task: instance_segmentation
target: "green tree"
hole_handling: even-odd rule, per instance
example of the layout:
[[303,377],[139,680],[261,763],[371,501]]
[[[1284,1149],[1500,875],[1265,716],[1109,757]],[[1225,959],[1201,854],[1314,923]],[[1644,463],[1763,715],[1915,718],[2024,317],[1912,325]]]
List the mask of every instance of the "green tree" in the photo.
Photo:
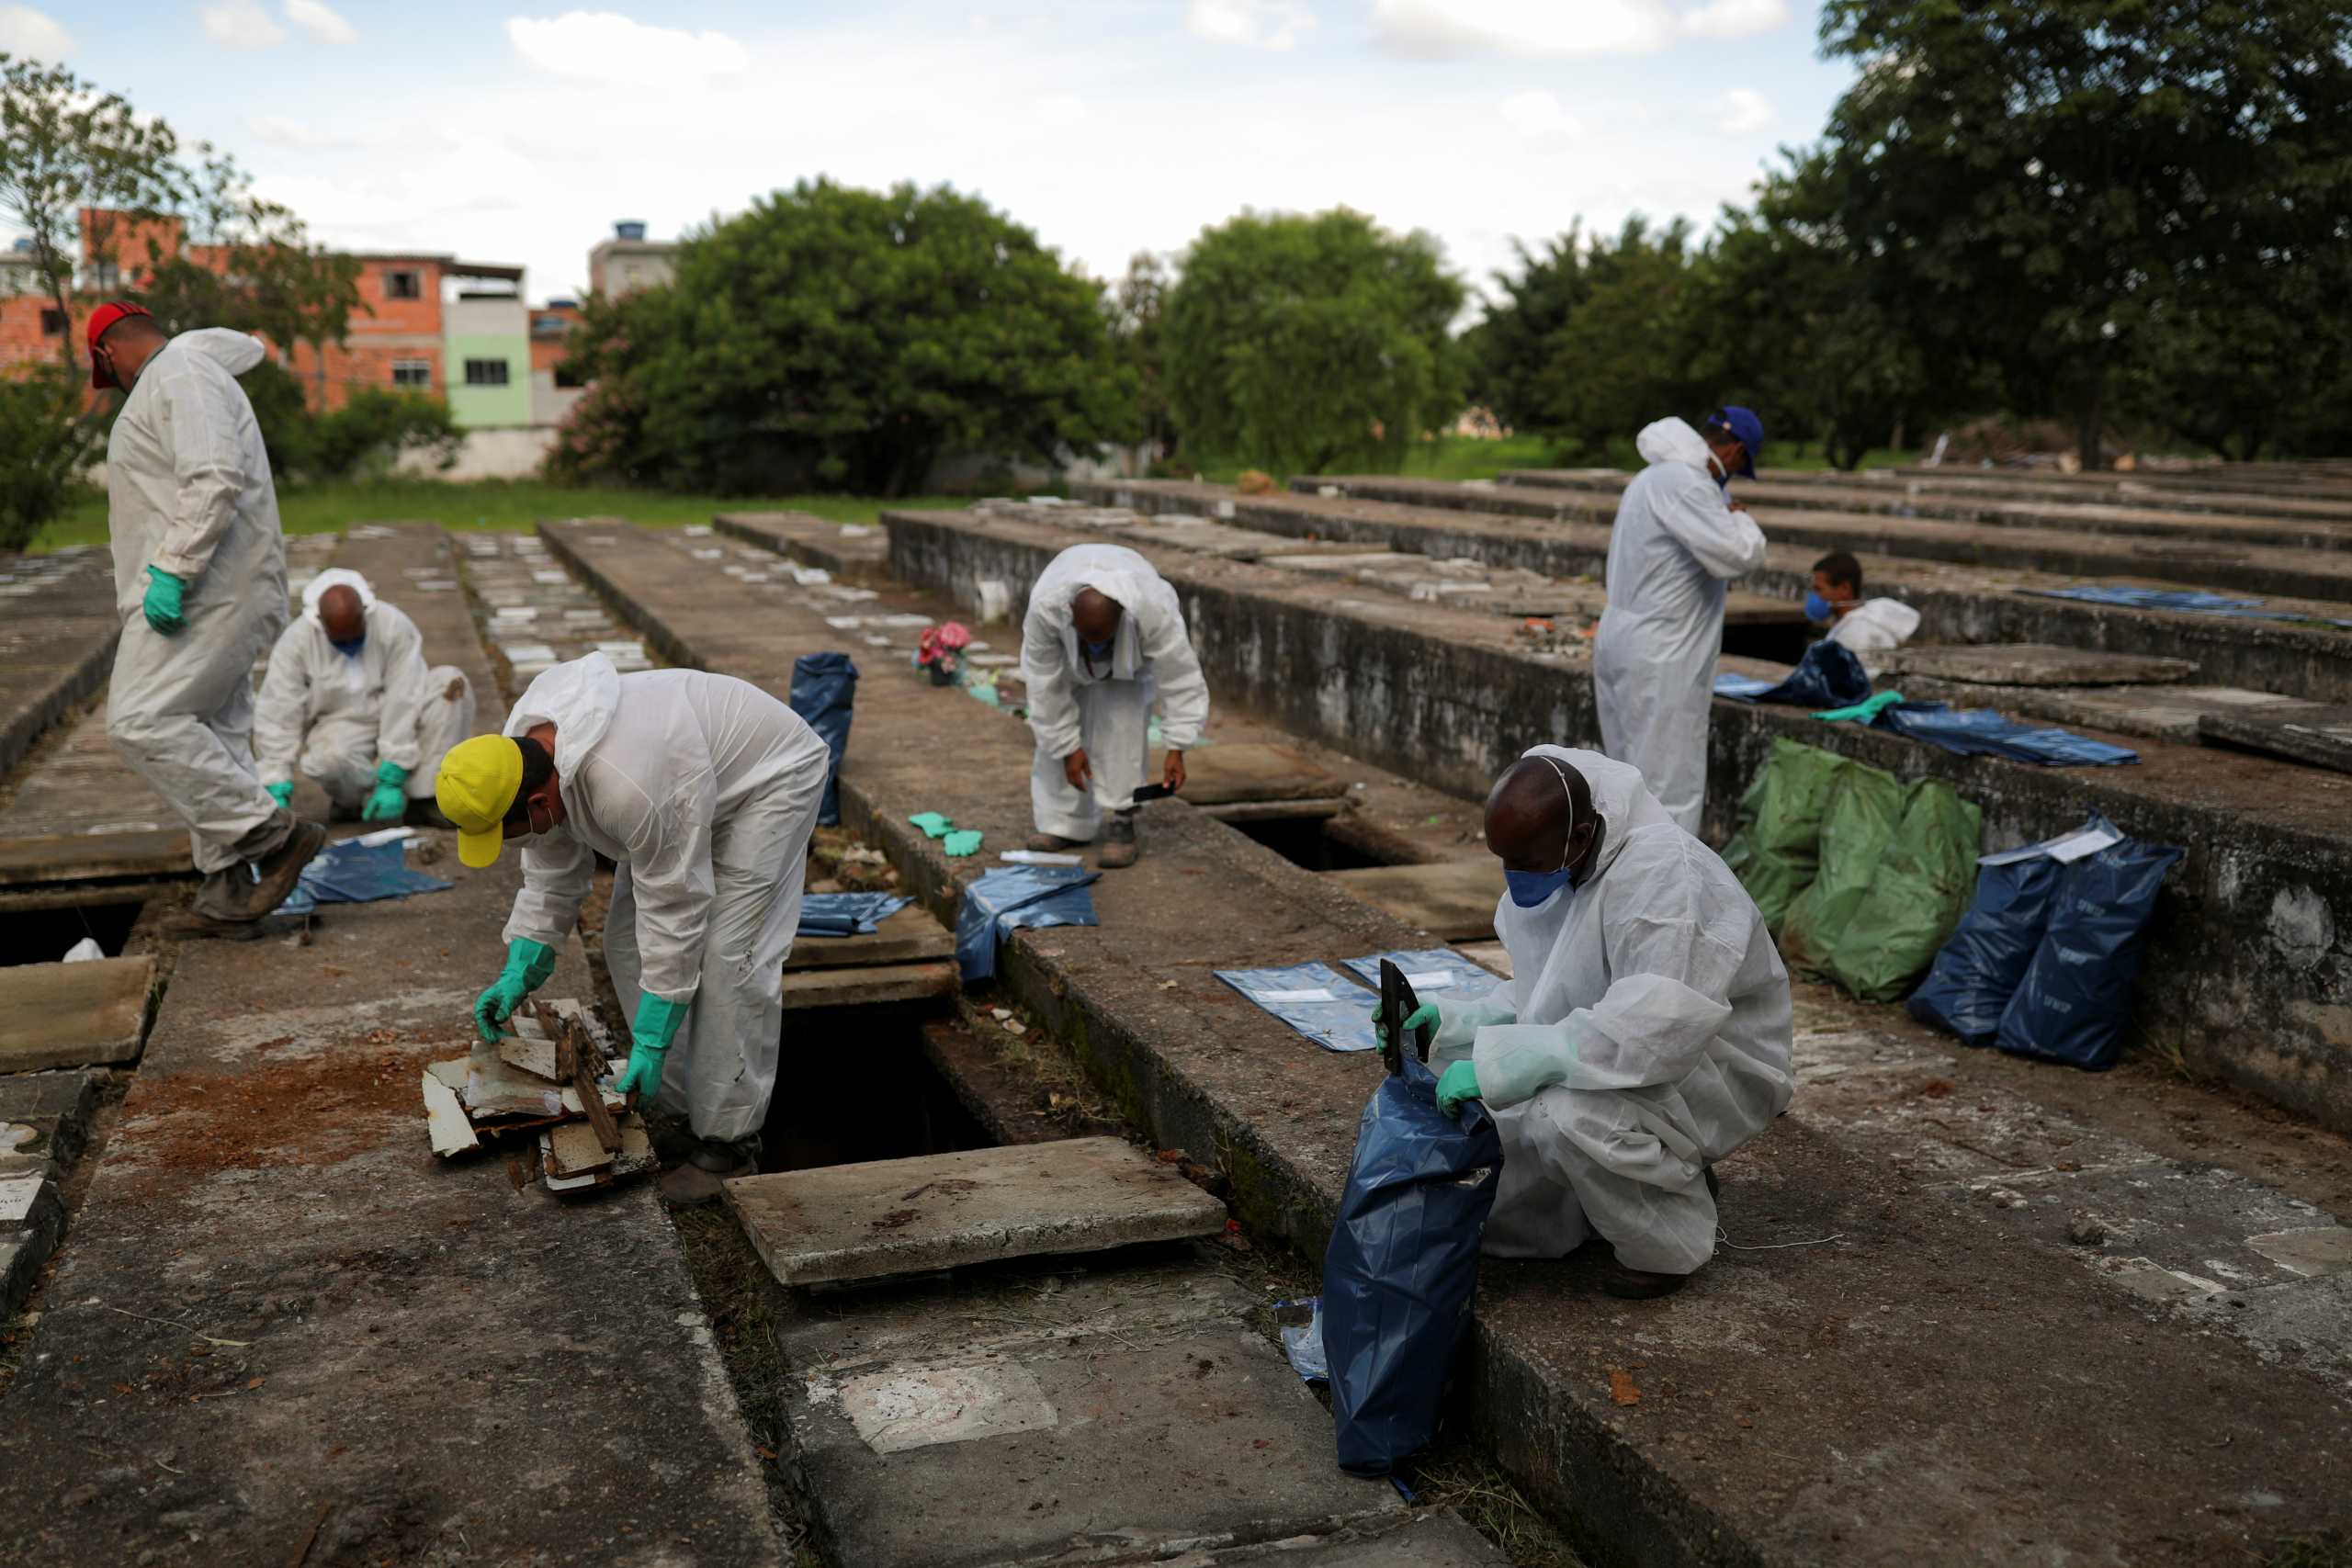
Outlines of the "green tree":
[[1463,367],[1448,331],[1465,297],[1463,285],[1444,270],[1440,245],[1428,234],[1389,235],[1365,216],[1341,209],[1313,216],[1244,214],[1197,237],[1166,300],[1162,321],[1170,401],[1190,454],[1230,457],[1288,471],[1400,467],[1410,441],[1452,419],[1462,408]]
[[1721,398],[1722,337],[1743,329],[1741,317],[1713,317],[1703,270],[1708,259],[1692,243],[1690,224],[1679,218],[1657,231],[1638,214],[1629,219],[1614,240],[1596,239],[1580,254],[1584,298],[1544,339],[1549,351],[1537,367],[1528,389],[1540,417],[1534,424],[1591,459],[1625,452],[1638,429],[1667,414],[1692,414]]
[[2352,448],[2352,326],[2343,304],[2352,294],[2352,256],[2339,247],[2272,264],[2255,278],[2193,284],[2176,292],[2148,322],[2141,352],[2122,381],[2118,400],[2134,421],[2194,443],[2226,459],[2251,460],[2266,455],[2340,456]]
[[1172,283],[1166,259],[1149,253],[1138,253],[1131,258],[1128,270],[1106,299],[1112,338],[1119,356],[1136,379],[1140,437],[1158,452],[1173,449],[1176,434],[1166,381],[1164,317],[1167,294]]
[[1579,225],[1548,243],[1537,253],[1514,239],[1517,272],[1497,272],[1492,278],[1499,295],[1464,341],[1472,378],[1470,397],[1491,410],[1504,425],[1531,432],[1549,429],[1553,412],[1544,399],[1557,352],[1555,337],[1591,295],[1592,284]]
[[1869,265],[1869,289],[1933,363],[1980,364],[1998,377],[2016,412],[2066,414],[2087,462],[2098,459],[2117,377],[2131,371],[2151,329],[2185,292],[2254,290],[2277,261],[2346,241],[2345,214],[2352,209],[2352,56],[2338,0],[2268,0],[2261,6],[2177,0],[1826,0],[1821,26],[1824,52],[1859,62],[1860,76],[1832,110],[1821,160],[1825,194]]
[[675,284],[615,302],[591,301],[572,359],[595,383],[575,410],[549,470],[741,491],[822,485],[895,496],[921,484],[941,457],[966,453],[1055,462],[1073,449],[1130,435],[1136,423],[1136,380],[1114,354],[1099,286],[1067,269],[1029,231],[970,196],[902,184],[887,192],[860,191],[819,179],[775,195],[681,246]]

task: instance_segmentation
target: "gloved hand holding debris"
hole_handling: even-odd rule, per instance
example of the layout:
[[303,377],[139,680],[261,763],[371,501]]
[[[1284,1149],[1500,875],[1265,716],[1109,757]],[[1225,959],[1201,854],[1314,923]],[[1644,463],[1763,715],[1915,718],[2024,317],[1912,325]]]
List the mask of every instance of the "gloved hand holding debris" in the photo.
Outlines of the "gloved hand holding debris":
[[632,1025],[632,1048],[628,1063],[616,1083],[616,1089],[624,1095],[640,1091],[644,1100],[650,1103],[660,1092],[666,1057],[688,1005],[648,993],[642,996]]
[[474,1010],[478,1031],[483,1043],[493,1043],[500,1038],[500,1029],[530,992],[546,983],[553,972],[557,955],[551,947],[527,939],[517,938],[510,943],[506,964],[498,979],[479,997]]
[[[1440,1007],[1435,1001],[1424,1001],[1404,1020],[1404,1025],[1408,1034],[1413,1034],[1425,1026],[1434,1031],[1442,1027]],[[1380,1009],[1375,1007],[1371,1014],[1374,1036],[1385,1049],[1386,1045],[1385,1032]]]
[[290,810],[294,785],[291,781],[265,785],[266,792],[269,794],[279,808]]

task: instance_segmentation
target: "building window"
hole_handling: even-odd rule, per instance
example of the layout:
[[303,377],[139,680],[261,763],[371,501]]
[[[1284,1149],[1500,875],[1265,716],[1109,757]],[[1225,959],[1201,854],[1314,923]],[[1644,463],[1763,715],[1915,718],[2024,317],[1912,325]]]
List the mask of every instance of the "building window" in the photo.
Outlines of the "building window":
[[40,312],[40,326],[43,335],[62,335],[66,328],[66,318],[63,312],[52,308],[44,308]]
[[505,359],[469,359],[464,362],[465,384],[469,387],[503,387],[509,385],[509,365]]
[[432,382],[432,367],[430,361],[419,359],[401,359],[391,362],[391,382],[397,388],[418,389],[429,389]]
[[397,270],[384,273],[384,293],[388,299],[419,299],[422,296],[420,275],[415,271]]

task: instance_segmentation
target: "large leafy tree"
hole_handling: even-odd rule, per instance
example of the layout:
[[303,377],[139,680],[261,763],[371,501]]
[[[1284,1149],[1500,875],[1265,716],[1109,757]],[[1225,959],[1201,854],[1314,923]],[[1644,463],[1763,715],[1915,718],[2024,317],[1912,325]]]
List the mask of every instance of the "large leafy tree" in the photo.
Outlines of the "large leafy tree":
[[905,184],[876,193],[816,180],[776,194],[681,246],[674,285],[590,307],[574,361],[595,381],[554,460],[557,470],[746,491],[818,484],[895,496],[921,484],[939,457],[969,453],[1050,461],[1075,449],[1133,433],[1135,378],[1114,355],[1100,287],[1068,269],[1030,231],[971,196]]
[[2061,412],[2072,420],[2086,462],[2097,457],[2117,382],[2144,354],[2154,327],[2186,297],[2245,297],[2273,269],[2346,241],[2345,214],[2352,209],[2352,56],[2339,0],[1826,0],[1821,27],[1825,51],[1860,62],[1860,77],[1832,111],[1819,172],[1824,194],[1862,254],[1873,297],[1931,358],[1980,363],[1999,378],[2017,412]]
[[1573,228],[1535,251],[1514,240],[1518,270],[1492,275],[1499,297],[1465,337],[1473,399],[1486,405],[1504,425],[1536,432],[1549,427],[1554,412],[1544,399],[1557,354],[1555,337],[1591,295],[1592,284],[1580,230]]
[[1245,214],[1196,238],[1165,301],[1162,325],[1169,397],[1188,450],[1291,471],[1399,465],[1410,442],[1460,412],[1462,368],[1448,330],[1465,296],[1462,283],[1445,271],[1438,243],[1426,234],[1392,235],[1358,212],[1337,209],[1314,216]]
[[1133,255],[1126,274],[1112,289],[1106,301],[1114,341],[1119,355],[1135,377],[1141,438],[1156,449],[1172,448],[1176,435],[1168,393],[1163,322],[1167,295],[1172,284],[1168,261],[1148,252]]

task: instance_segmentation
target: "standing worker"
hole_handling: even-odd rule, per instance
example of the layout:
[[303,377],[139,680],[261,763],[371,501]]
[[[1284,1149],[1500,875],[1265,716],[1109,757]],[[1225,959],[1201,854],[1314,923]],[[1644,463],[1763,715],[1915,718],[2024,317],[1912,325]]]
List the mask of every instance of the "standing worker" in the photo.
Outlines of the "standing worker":
[[378,600],[365,576],[338,567],[321,572],[303,589],[303,613],[284,631],[272,652],[261,688],[255,727],[255,749],[263,786],[283,806],[290,806],[296,768],[322,787],[338,813],[367,821],[447,827],[431,801],[441,758],[473,728],[476,704],[467,677],[454,666],[427,667],[415,623],[395,606]]
[[1748,409],[1726,406],[1707,421],[1702,434],[1676,417],[1658,421],[1639,433],[1636,449],[1650,466],[1629,483],[1617,512],[1606,570],[1607,604],[1594,641],[1593,670],[1602,750],[1636,768],[1677,826],[1692,834],[1699,832],[1705,794],[1708,722],[1729,581],[1764,564],[1766,538],[1743,507],[1727,500],[1730,476],[1754,477],[1754,456],[1764,441],[1760,420]]
[[196,867],[205,877],[187,913],[165,927],[179,935],[238,934],[283,902],[325,840],[322,825],[300,820],[262,786],[254,759],[252,669],[288,621],[284,547],[267,453],[248,400],[235,378],[265,355],[257,339],[221,328],[166,335],[139,305],[106,303],[94,311],[86,328],[95,387],[130,389],[107,442],[109,526],[122,630],[108,694],[108,735],[123,758],[187,824]]
[[[632,1019],[632,1048],[618,1088],[640,1092],[659,1110],[685,1111],[692,1135],[690,1153],[660,1180],[664,1200],[680,1205],[709,1201],[727,1178],[752,1174],[779,1060],[783,970],[800,919],[807,856],[831,760],[826,743],[782,702],[736,678],[681,669],[620,674],[599,652],[540,673],[510,713],[503,734],[460,741],[440,763],[438,806],[458,829],[460,861],[476,869],[494,863],[504,838],[524,838],[523,881],[504,931],[509,952],[503,973],[476,1001],[476,1024],[485,1042],[552,972],[558,948],[573,930],[599,854],[617,863],[602,943],[617,999]],[[668,1059],[682,1032],[681,1060]]]
[[1164,783],[1170,792],[1181,790],[1187,777],[1182,753],[1196,743],[1208,719],[1209,694],[1174,592],[1142,556],[1123,547],[1090,544],[1072,547],[1054,558],[1031,589],[1024,623],[1021,667],[1035,742],[1031,796],[1037,831],[1028,847],[1042,852],[1069,851],[1103,836],[1099,863],[1103,869],[1131,866],[1137,855],[1134,795],[1148,769],[1148,718],[1156,697],[1163,704]]

